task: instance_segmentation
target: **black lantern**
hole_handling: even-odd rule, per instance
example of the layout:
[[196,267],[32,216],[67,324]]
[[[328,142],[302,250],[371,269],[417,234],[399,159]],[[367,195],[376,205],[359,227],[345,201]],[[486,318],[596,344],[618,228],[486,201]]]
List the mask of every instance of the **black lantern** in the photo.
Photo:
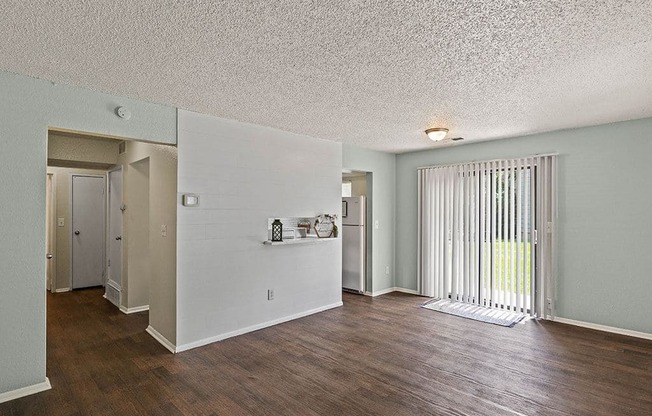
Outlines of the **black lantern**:
[[279,219],[275,219],[273,223],[272,224],[272,232],[271,241],[278,242],[282,241],[282,231],[283,227],[282,223]]

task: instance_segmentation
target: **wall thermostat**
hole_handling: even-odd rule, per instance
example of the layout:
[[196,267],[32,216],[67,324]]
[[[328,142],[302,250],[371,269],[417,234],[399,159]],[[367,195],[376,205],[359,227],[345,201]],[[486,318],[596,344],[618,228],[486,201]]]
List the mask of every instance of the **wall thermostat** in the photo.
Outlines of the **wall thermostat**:
[[194,194],[184,194],[182,197],[182,205],[185,206],[190,207],[194,207],[199,206],[199,196]]
[[116,113],[119,117],[123,119],[128,120],[131,118],[131,111],[126,108],[121,106],[116,108]]

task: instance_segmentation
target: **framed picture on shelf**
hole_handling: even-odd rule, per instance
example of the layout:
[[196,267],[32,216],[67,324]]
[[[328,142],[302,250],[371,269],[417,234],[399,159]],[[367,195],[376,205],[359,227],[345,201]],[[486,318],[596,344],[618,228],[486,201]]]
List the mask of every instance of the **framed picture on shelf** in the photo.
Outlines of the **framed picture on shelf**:
[[337,237],[338,231],[336,221],[337,216],[334,214],[323,214],[315,218],[314,225],[314,229],[316,233],[319,238],[328,238]]

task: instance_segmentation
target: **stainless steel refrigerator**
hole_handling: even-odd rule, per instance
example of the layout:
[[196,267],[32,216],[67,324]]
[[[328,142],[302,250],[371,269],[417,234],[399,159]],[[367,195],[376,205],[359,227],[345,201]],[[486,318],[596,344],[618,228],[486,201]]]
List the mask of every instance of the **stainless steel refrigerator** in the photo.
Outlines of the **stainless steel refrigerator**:
[[363,293],[365,288],[365,254],[366,250],[365,243],[365,197],[342,197],[342,286],[344,290]]

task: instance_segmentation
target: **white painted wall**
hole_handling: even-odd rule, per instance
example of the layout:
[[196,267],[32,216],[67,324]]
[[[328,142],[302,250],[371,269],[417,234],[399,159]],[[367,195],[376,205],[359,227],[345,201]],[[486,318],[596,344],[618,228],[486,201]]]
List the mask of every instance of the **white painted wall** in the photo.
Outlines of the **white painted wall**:
[[640,120],[535,135],[398,155],[397,160],[397,236],[396,240],[397,286],[410,289],[417,289],[416,257],[417,205],[417,168],[423,166],[522,156],[554,152],[559,152],[559,270],[557,314],[566,318],[652,334],[652,303],[650,299],[652,262],[650,237],[652,233],[650,180],[652,176],[652,118]]
[[364,175],[358,176],[343,178],[343,182],[347,181],[351,183],[352,192],[351,196],[367,196],[367,188],[366,175],[362,174]]
[[[282,246],[265,246],[268,217],[311,217],[323,213],[341,213],[341,144],[325,141],[259,126],[221,119],[180,110],[178,114],[179,159],[178,234],[178,326],[177,345],[180,350],[187,349],[278,321],[341,304],[341,239],[306,245]],[[182,193],[200,194],[199,208],[181,207],[180,202]],[[275,291],[275,300],[267,301],[267,291],[272,287]]]
[[150,157],[130,163],[123,169],[125,181],[124,188],[126,208],[123,215],[123,219],[126,223],[123,233],[123,263],[127,269],[122,278],[122,306],[130,309],[148,306],[151,274],[150,233]]
[[[0,230],[13,238],[0,239],[0,383],[0,394],[46,382],[45,355],[45,291],[43,285],[45,270],[45,187],[47,148],[47,128],[52,127],[175,144],[176,140],[176,112],[173,108],[66,86],[0,71],[0,150],[0,213]],[[116,106],[126,106],[132,110],[133,116],[128,122],[114,115]]]
[[[127,308],[134,308],[149,305],[149,325],[173,345],[176,339],[176,253],[177,247],[176,232],[177,210],[176,202],[177,186],[177,147],[128,141],[125,152],[119,156],[119,162],[123,167],[123,182],[126,225],[123,238],[123,288],[126,287],[127,293],[122,305]],[[167,235],[163,237],[160,230],[162,225],[167,225]]]
[[[343,145],[342,152],[344,169],[363,171],[372,173],[370,202],[372,211],[371,220],[367,219],[372,231],[371,245],[372,257],[371,274],[367,266],[368,275],[366,288],[367,292],[377,292],[394,287],[395,261],[395,206],[396,202],[395,195],[396,191],[395,180],[396,155],[361,148],[349,145]],[[374,228],[374,221],[378,221],[379,229]],[[390,273],[385,273],[388,266]],[[369,189],[369,184],[367,179],[367,189]]]

